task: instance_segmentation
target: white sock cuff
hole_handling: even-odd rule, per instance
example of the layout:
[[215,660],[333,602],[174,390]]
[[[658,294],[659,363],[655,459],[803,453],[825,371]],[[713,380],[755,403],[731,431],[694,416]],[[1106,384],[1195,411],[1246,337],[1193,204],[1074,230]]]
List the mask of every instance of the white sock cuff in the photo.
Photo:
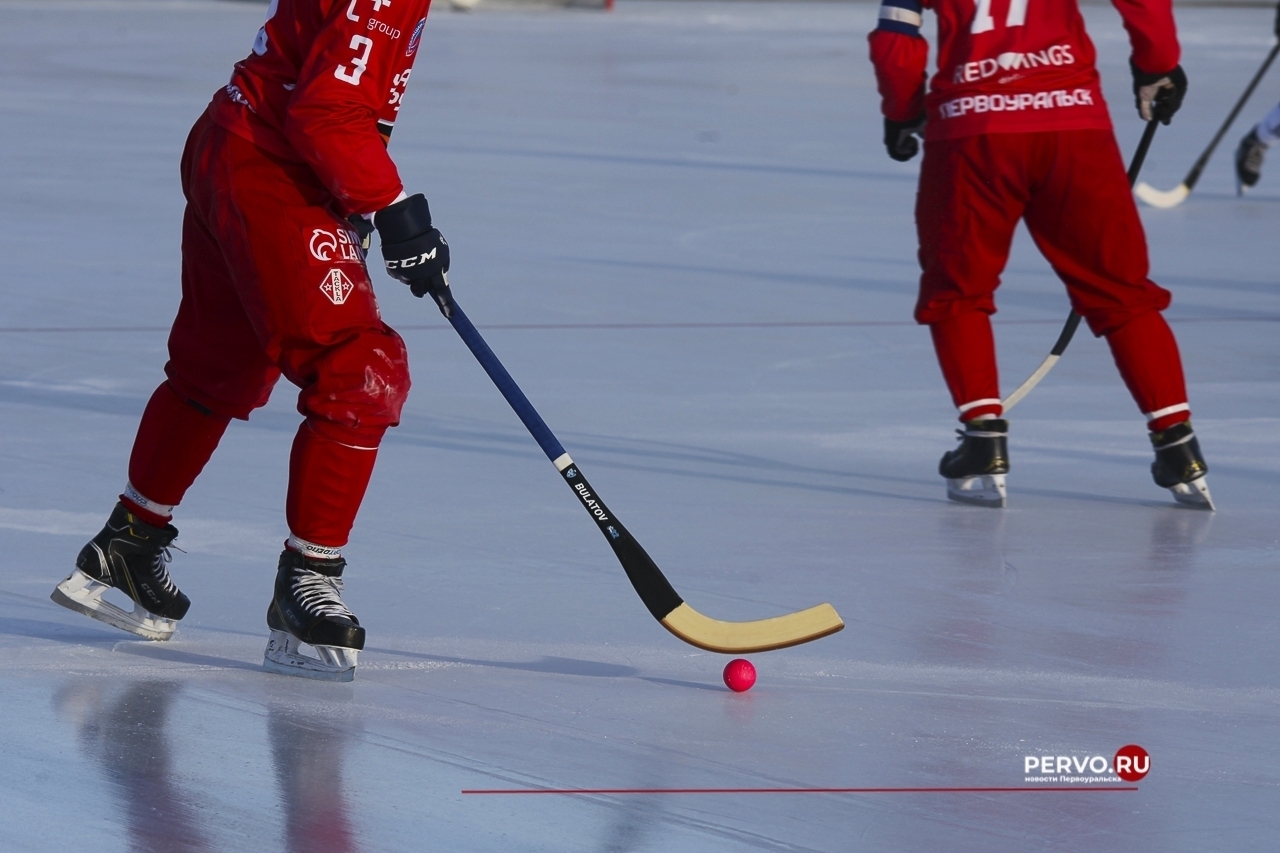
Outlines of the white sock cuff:
[[171,517],[177,505],[166,505],[150,500],[138,491],[131,482],[127,482],[124,492],[125,497],[140,508],[159,516]]
[[333,547],[316,544],[300,538],[291,533],[285,544],[289,548],[300,553],[305,557],[312,559],[329,560],[341,558],[341,547]]
[[1002,409],[1002,401],[998,398],[984,398],[965,403],[957,407],[958,413],[963,415],[967,412],[976,408],[994,406]]
[[1184,402],[1147,413],[1143,413],[1147,421],[1151,421],[1182,411],[1190,411],[1189,403]]

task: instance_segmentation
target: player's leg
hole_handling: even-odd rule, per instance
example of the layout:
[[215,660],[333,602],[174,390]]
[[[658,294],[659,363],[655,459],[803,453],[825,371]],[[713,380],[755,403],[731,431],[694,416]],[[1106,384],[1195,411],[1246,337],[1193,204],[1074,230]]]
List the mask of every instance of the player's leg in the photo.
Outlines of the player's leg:
[[[290,539],[278,563],[275,593],[267,614],[271,635],[263,665],[274,671],[337,680],[351,680],[365,631],[342,599],[342,577],[346,564],[342,554],[369,481],[383,433],[397,423],[409,386],[406,349],[400,337],[382,322],[355,232],[328,208],[329,196],[308,168],[266,160],[251,149],[236,158],[231,202],[243,224],[244,249],[257,277],[242,284],[246,304],[253,304],[262,345],[286,377],[301,388],[298,409],[305,417],[294,440],[286,508]],[[316,648],[318,658],[302,653],[303,643]]]
[[1280,139],[1280,103],[1241,139],[1235,154],[1235,164],[1238,193],[1243,194],[1247,189],[1256,185],[1261,176],[1261,170],[1267,150]]
[[[283,354],[286,375],[302,387],[298,407],[308,416],[300,426],[293,445],[286,508],[290,537],[279,563],[274,597],[267,614],[271,633],[265,664],[273,671],[350,681],[364,640],[364,630],[342,600],[342,574],[347,564],[341,555],[367,488],[384,430],[396,423],[408,388],[407,354],[399,337],[376,321],[376,309],[368,326],[356,331],[340,345],[328,346],[318,353],[308,348],[291,349]],[[318,660],[301,654],[297,643],[312,645],[320,656]],[[352,271],[350,279],[368,285],[363,270]],[[373,306],[371,291],[366,291],[369,306]]]
[[[207,176],[191,169],[208,146],[206,121],[194,127],[184,161],[184,186],[190,199],[183,223],[183,297],[170,337],[169,378],[156,389],[143,413],[130,457],[126,487],[103,529],[79,553],[75,570],[52,594],[58,603],[149,639],[168,639],[189,607],[189,601],[173,582],[168,571],[169,547],[179,531],[170,523],[174,510],[211,456],[232,417],[243,417],[264,401],[279,373],[262,352],[233,289],[223,253],[201,214],[201,196],[210,194]],[[120,590],[135,602],[131,613],[102,597],[111,587]]]
[[1160,312],[1169,304],[1170,294],[1150,280],[1145,234],[1129,189],[1121,156],[1111,132],[1087,130],[1047,134],[1039,155],[1040,190],[1027,207],[1026,222],[1036,243],[1067,286],[1073,306],[1095,334],[1106,338],[1120,373],[1145,419],[1158,457],[1152,472],[1158,484],[1171,490],[1180,501],[1211,507],[1203,477],[1207,470],[1190,426],[1190,412],[1179,350],[1173,334]]
[[916,210],[922,273],[915,315],[918,322],[929,325],[937,357],[964,429],[960,431],[960,445],[943,456],[938,471],[947,481],[949,498],[989,506],[1005,505],[1005,476],[1008,472],[1007,423],[1002,417],[994,339],[989,316],[995,312],[994,295],[1027,194],[1020,176],[1018,135],[1002,134],[926,143]]

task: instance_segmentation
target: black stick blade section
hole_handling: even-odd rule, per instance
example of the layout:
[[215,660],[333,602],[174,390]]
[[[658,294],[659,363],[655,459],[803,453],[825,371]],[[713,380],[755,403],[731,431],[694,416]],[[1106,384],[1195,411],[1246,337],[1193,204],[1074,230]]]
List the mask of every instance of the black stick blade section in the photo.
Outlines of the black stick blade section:
[[655,619],[661,622],[683,602],[652,559],[602,502],[576,465],[570,465],[560,473],[582,504],[592,516],[611,547],[640,598]]

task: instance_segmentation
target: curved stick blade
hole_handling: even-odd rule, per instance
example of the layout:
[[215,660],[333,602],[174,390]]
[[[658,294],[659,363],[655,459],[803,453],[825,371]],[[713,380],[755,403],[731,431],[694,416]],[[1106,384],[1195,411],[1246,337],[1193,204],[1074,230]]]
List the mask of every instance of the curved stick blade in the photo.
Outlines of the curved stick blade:
[[1153,207],[1165,209],[1176,206],[1186,199],[1192,190],[1183,182],[1173,189],[1168,191],[1158,190],[1145,182],[1139,182],[1134,190],[1134,194],[1143,202]]
[[683,641],[709,651],[730,654],[760,652],[802,644],[840,631],[845,625],[832,605],[825,603],[786,615],[753,621],[739,622],[720,621],[701,614],[686,603],[682,603],[661,620],[661,624]]

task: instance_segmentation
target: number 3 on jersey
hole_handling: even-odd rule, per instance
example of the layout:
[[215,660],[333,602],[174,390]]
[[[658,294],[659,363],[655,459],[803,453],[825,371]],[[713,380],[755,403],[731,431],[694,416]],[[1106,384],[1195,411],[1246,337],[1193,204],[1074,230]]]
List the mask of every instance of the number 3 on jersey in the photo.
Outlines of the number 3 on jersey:
[[338,65],[333,74],[338,79],[353,85],[359,85],[360,78],[366,69],[373,44],[372,39],[359,35],[354,35],[351,40],[349,46],[353,50],[357,51],[357,56],[350,60],[352,68],[348,69],[345,65]]
[[[995,29],[995,23],[991,11],[992,0],[977,0],[976,13],[971,26],[971,34],[978,34],[990,31]],[[1011,0],[1005,23],[1007,27],[1024,26],[1026,18],[1027,8],[1029,0]]]

